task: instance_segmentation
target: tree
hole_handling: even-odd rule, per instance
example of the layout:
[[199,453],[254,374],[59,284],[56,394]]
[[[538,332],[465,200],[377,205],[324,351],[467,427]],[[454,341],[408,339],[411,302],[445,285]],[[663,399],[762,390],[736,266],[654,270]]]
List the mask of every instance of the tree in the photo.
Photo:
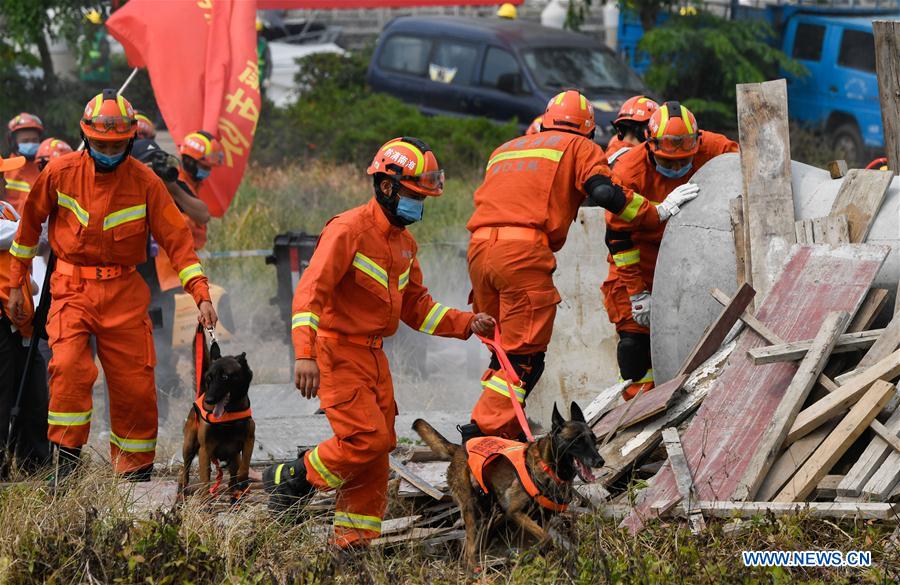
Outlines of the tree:
[[[644,30],[649,31],[656,27],[657,14],[661,11],[670,9],[677,4],[677,0],[619,0],[620,9],[633,11],[638,14]],[[594,0],[570,0],[567,13],[565,27],[577,31],[586,19]]]

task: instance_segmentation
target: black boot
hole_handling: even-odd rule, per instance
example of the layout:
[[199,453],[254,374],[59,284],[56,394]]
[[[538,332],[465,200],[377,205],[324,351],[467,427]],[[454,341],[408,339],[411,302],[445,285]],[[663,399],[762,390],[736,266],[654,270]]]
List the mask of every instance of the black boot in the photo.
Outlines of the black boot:
[[471,422],[463,425],[457,425],[457,429],[460,433],[462,438],[461,444],[464,446],[468,441],[470,439],[485,436],[484,434],[475,422]]
[[152,474],[154,467],[152,463],[150,465],[134,470],[123,473],[122,478],[130,482],[147,482],[151,481]]
[[65,447],[56,445],[58,453],[57,464],[50,477],[49,482],[51,488],[55,489],[63,484],[77,469],[79,465],[81,452],[81,447]]
[[296,460],[289,463],[273,465],[265,470],[262,475],[265,490],[269,495],[268,508],[273,515],[281,516],[290,510],[294,512],[301,507],[303,503],[309,499],[315,491],[315,487],[307,481],[305,463],[302,455]]

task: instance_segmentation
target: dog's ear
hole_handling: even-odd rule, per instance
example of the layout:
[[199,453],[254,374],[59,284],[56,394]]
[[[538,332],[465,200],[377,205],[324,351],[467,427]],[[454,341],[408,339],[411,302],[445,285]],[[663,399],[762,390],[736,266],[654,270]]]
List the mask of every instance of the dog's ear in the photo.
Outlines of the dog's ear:
[[554,402],[552,417],[552,429],[554,430],[563,426],[566,422],[559,412],[556,403]]
[[221,352],[219,346],[217,342],[213,342],[210,346],[210,350],[209,355],[211,360],[213,361],[217,360],[221,358]]
[[581,409],[576,402],[572,401],[570,406],[571,420],[577,422],[586,422],[585,418]]

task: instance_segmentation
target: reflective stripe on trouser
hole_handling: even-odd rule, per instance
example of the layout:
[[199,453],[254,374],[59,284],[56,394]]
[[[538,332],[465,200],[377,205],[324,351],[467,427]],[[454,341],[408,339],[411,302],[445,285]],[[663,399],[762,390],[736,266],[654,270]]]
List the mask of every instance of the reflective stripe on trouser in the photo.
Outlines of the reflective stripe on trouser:
[[[470,243],[468,254],[470,279],[473,284],[473,311],[490,313],[500,323],[503,347],[510,354],[521,355],[545,352],[550,341],[557,307],[560,297],[553,283],[552,274],[557,262],[549,248],[540,244],[516,240],[483,240]],[[518,437],[521,430],[504,384],[501,393],[492,380],[494,376],[503,381],[502,373],[489,369],[482,379],[490,384],[485,386],[471,416],[485,434],[514,438]]]
[[49,365],[50,377],[50,400],[48,418],[48,436],[51,441],[66,447],[79,447],[87,443],[90,427],[89,413],[92,409],[92,388],[98,374],[89,344],[92,334],[96,339],[98,356],[105,373],[110,413],[110,451],[114,469],[120,473],[143,468],[153,463],[157,432],[156,396],[153,370],[155,358],[147,309],[149,302],[149,290],[140,275],[135,272],[120,278],[103,281],[82,279],[76,286],[69,277],[57,273],[52,276],[51,287],[52,301],[46,326],[53,355]]
[[389,473],[388,455],[396,445],[394,426],[396,407],[387,359],[382,351],[343,343],[334,339],[318,337],[317,342],[317,361],[320,371],[320,386],[318,394],[320,404],[334,432],[333,436],[306,453],[305,460],[308,481],[319,490],[336,489],[336,506],[333,544],[343,547],[378,537],[387,501],[387,484]]

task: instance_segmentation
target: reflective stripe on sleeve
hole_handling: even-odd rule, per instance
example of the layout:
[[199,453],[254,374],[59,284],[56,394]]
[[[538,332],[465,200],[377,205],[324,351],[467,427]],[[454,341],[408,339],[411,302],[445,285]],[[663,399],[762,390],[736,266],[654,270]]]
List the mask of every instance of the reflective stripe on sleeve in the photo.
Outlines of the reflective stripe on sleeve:
[[626,222],[630,222],[634,220],[641,206],[644,202],[645,198],[639,194],[635,193],[632,199],[619,215],[619,218]]
[[435,303],[424,319],[422,324],[419,329],[420,331],[430,335],[433,335],[441,321],[450,309],[450,307],[445,306],[440,303]]
[[105,231],[126,223],[137,220],[142,219],[146,217],[146,205],[139,205],[120,210],[110,214],[104,218],[103,225],[103,230]]
[[317,315],[311,312],[303,312],[301,313],[296,313],[292,315],[292,330],[301,327],[309,327],[316,331],[318,330],[319,318]]
[[37,249],[37,245],[33,246],[26,246],[13,241],[9,249],[10,255],[23,259],[33,259],[36,255]]
[[179,277],[183,287],[192,279],[204,275],[204,271],[200,263],[195,263],[186,267],[179,272]]
[[614,263],[617,267],[622,267],[637,264],[640,262],[640,250],[636,249],[628,250],[628,251],[612,255]]

